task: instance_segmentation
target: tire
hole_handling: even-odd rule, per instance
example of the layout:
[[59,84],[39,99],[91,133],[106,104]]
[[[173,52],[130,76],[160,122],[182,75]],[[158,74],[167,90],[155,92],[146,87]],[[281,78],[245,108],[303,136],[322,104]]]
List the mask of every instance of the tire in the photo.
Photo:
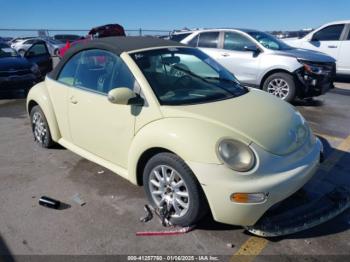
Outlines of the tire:
[[[162,202],[168,204],[170,211],[170,222],[175,225],[188,226],[196,224],[202,217],[208,213],[209,208],[204,194],[192,171],[181,158],[171,153],[159,153],[151,158],[146,165],[143,174],[143,182],[146,194],[150,203],[151,203],[154,208],[159,208],[163,198],[168,199]],[[167,173],[167,177],[168,179],[174,174],[172,182],[167,185],[169,186],[161,186],[161,179],[157,179],[156,171],[161,178],[164,177],[163,170]],[[151,192],[163,192],[156,195]],[[176,213],[175,206],[180,212]],[[154,182],[158,183],[158,186],[154,185]],[[182,202],[186,207],[182,206],[180,202]],[[175,186],[182,183],[182,186]],[[181,199],[179,202],[174,199]],[[174,190],[171,193],[170,190]]]
[[52,147],[55,143],[52,139],[47,120],[41,108],[38,105],[33,107],[30,113],[30,118],[35,142],[40,146],[44,148],[48,148]]
[[[266,79],[263,85],[263,90],[283,100],[288,102],[292,102],[296,97],[296,91],[295,82],[293,76],[287,73],[274,73]],[[286,87],[283,89],[281,88]]]

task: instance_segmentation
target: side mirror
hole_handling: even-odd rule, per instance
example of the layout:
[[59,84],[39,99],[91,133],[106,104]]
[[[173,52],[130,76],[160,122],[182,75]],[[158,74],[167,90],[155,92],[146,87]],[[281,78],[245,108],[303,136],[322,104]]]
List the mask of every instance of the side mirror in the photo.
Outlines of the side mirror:
[[118,87],[120,88],[115,88],[109,91],[108,94],[108,99],[111,103],[115,104],[126,105],[132,104],[133,105],[139,105],[144,104],[140,102],[144,100],[140,97],[134,92],[128,88],[124,87]]
[[255,53],[260,53],[260,50],[257,46],[253,45],[251,46],[244,46],[244,51],[247,51]]

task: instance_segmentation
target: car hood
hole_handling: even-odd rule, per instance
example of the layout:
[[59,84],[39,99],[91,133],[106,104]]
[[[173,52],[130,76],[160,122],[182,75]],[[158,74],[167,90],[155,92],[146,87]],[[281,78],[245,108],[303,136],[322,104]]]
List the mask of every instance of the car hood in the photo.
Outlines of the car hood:
[[320,52],[306,49],[297,48],[293,48],[289,50],[277,51],[275,53],[276,55],[280,55],[294,57],[298,59],[300,59],[315,62],[322,62],[324,63],[335,62],[335,59],[330,56]]
[[2,57],[4,58],[0,58],[0,71],[7,71],[24,69],[28,69],[31,67],[31,63],[26,59],[22,57]]
[[161,110],[164,117],[184,117],[198,119],[210,122],[231,130],[235,133],[247,138],[247,140],[253,142],[272,154],[281,155],[286,155],[296,150],[303,145],[309,135],[310,130],[302,116],[287,103],[271,95],[261,91],[252,89],[251,91],[244,95],[236,98],[215,102],[203,104],[183,106],[161,106]]

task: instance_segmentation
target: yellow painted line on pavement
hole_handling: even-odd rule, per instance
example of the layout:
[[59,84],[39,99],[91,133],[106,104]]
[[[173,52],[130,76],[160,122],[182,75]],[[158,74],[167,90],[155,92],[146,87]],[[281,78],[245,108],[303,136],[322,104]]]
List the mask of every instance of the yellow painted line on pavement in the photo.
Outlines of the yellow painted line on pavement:
[[321,164],[320,169],[325,170],[323,171],[329,172],[339,161],[344,155],[345,154],[350,152],[350,135],[340,143],[332,154]]
[[258,256],[266,246],[267,245],[269,241],[267,239],[254,236],[252,236],[243,244],[235,254],[231,257],[230,262],[250,262],[254,260],[256,256]]

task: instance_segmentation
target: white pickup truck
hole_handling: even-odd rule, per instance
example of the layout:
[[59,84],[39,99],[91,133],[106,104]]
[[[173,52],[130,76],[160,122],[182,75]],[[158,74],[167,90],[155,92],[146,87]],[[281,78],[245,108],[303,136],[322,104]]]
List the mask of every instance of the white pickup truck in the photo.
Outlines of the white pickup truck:
[[283,39],[288,45],[293,46],[299,48],[309,49],[322,52],[327,54],[331,56],[336,59],[337,73],[339,75],[350,75],[350,20],[345,21],[339,21],[326,24],[315,30],[311,32],[303,38],[299,39]]

